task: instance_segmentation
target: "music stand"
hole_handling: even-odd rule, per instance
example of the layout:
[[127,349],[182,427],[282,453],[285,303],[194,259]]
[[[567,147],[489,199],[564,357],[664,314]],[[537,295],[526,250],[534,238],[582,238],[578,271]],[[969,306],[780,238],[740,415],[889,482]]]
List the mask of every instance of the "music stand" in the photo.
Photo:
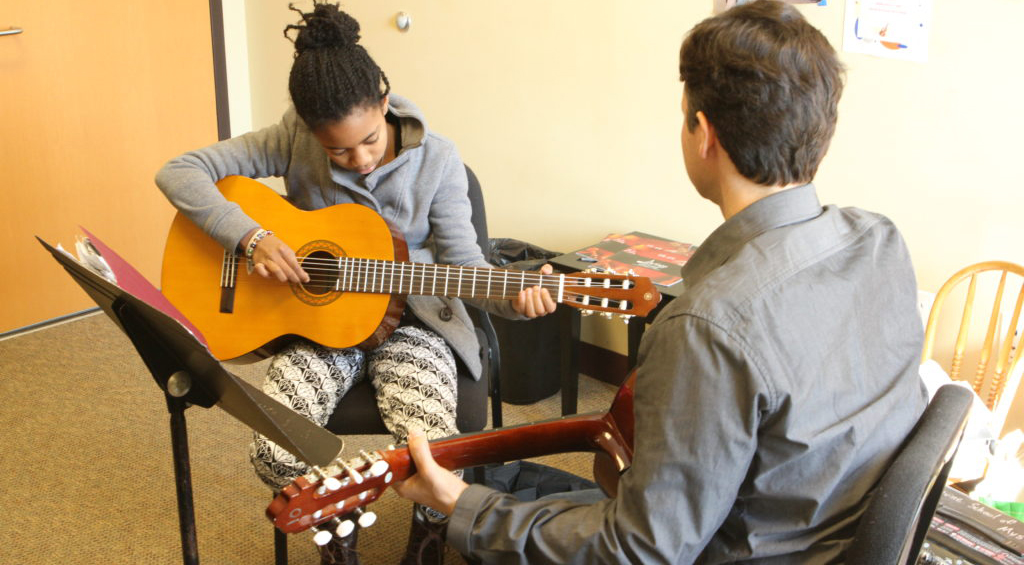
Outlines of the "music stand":
[[129,264],[85,229],[88,241],[108,265],[115,278],[116,284],[64,250],[52,247],[37,236],[39,241],[98,305],[127,335],[165,396],[169,413],[183,558],[185,565],[198,565],[198,553],[191,482],[185,411],[191,404],[207,408],[217,405],[234,417],[310,465],[323,466],[334,460],[345,446],[341,439],[313,423],[230,372],[210,353],[201,334],[166,298]]

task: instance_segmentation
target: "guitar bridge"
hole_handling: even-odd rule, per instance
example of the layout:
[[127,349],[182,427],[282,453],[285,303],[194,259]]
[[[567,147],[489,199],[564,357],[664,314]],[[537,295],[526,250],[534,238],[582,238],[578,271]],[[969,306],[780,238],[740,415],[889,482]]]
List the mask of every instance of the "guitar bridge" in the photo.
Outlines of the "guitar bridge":
[[220,306],[219,311],[222,313],[233,313],[233,309],[235,294],[235,290],[237,279],[238,267],[240,260],[240,256],[233,251],[224,250],[223,254],[220,285]]

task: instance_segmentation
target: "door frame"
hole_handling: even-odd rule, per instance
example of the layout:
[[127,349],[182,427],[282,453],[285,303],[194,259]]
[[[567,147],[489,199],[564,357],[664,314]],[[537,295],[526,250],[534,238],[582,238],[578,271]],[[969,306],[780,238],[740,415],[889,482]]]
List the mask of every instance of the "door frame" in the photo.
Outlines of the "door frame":
[[226,60],[225,37],[222,0],[209,0],[211,29],[211,39],[213,55],[214,77],[218,139],[222,141],[231,137],[230,126],[230,116]]

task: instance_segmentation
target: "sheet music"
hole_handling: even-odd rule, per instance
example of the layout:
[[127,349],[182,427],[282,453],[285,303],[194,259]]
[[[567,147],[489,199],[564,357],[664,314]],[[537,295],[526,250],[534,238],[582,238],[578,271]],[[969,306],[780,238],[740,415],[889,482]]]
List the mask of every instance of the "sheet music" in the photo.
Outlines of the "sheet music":
[[130,264],[86,229],[81,228],[88,238],[89,244],[99,253],[99,260],[105,262],[115,277],[117,286],[179,322],[195,336],[204,346],[209,345],[201,333],[164,295]]

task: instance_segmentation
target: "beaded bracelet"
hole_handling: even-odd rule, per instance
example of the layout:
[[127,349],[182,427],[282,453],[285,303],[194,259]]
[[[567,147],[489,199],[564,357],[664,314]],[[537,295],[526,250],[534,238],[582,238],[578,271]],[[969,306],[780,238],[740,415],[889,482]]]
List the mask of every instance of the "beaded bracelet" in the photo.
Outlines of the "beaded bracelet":
[[260,228],[251,238],[248,243],[245,250],[245,254],[247,261],[248,272],[251,273],[254,268],[252,257],[258,243],[267,236],[273,235],[273,231]]

